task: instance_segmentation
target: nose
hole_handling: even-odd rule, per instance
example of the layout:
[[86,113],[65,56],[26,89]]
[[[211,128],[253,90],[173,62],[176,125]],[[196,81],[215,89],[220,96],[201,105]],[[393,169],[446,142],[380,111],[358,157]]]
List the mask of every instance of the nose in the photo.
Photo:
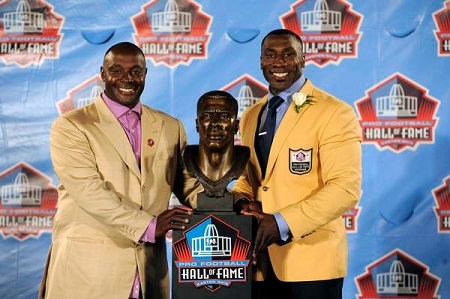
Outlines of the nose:
[[286,63],[283,57],[283,54],[279,54],[277,55],[276,55],[274,59],[273,64],[280,65],[286,65]]
[[210,124],[212,127],[217,127],[219,124],[219,115],[217,113],[214,113],[211,115]]
[[131,73],[129,72],[127,73],[126,74],[125,79],[130,82],[133,81],[133,78]]

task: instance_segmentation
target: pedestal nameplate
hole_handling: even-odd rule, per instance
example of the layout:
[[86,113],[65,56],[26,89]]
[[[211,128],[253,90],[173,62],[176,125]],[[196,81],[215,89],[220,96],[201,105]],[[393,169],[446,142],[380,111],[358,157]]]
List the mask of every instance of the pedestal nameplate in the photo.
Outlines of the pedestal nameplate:
[[[197,211],[189,217],[190,221],[185,231],[174,231],[172,247],[173,251],[172,272],[172,299],[191,298],[251,298],[252,265],[251,261],[253,228],[253,217],[249,216],[238,215],[232,211],[223,211],[217,210],[213,212]],[[204,197],[207,202],[214,202],[218,198],[210,198]]]

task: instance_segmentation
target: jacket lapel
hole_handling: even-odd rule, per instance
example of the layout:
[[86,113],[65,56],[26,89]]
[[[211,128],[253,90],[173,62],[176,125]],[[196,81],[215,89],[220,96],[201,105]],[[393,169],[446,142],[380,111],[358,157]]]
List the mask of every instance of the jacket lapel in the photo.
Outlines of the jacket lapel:
[[[294,105],[293,101],[292,101],[277,130],[273,140],[267,164],[265,180],[269,177],[272,170],[282,147],[298,122],[309,106],[308,105],[300,109],[299,113],[296,113],[294,109]],[[305,84],[300,91],[305,94],[312,95],[314,88],[308,79]]]
[[122,127],[118,121],[101,98],[99,95],[95,101],[95,106],[97,107],[99,122],[95,124],[99,129],[111,143],[132,172],[140,179],[140,171],[133,152],[128,139]]
[[244,142],[252,149],[250,153],[250,160],[255,167],[257,176],[259,181],[263,180],[262,179],[262,172],[255,148],[256,144],[255,145],[256,134],[258,134],[258,120],[260,115],[268,100],[268,96],[266,95],[257,103],[255,109],[251,110],[252,114],[248,116],[248,120],[246,124],[246,131],[252,133],[248,135],[248,142]]
[[142,105],[142,112],[141,121],[142,131],[141,154],[141,158],[142,180],[145,181],[146,179],[146,174],[150,172],[146,168],[153,165],[157,149],[161,147],[160,142],[163,123],[161,119],[157,119],[148,107]]

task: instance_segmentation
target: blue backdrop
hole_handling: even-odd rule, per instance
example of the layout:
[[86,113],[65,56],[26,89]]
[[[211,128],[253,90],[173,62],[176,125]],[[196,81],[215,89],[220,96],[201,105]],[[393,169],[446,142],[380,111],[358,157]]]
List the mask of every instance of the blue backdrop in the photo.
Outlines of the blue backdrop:
[[259,66],[260,42],[265,34],[275,28],[289,28],[303,37],[307,62],[305,74],[313,83],[352,105],[360,119],[363,132],[363,195],[358,205],[343,216],[347,228],[350,247],[349,273],[344,285],[344,298],[450,298],[450,88],[450,1],[396,0],[324,0],[276,1],[138,0],[134,1],[80,0],[51,1],[37,0],[2,0],[0,6],[0,298],[35,298],[51,237],[51,227],[57,201],[56,187],[58,183],[53,171],[49,155],[49,128],[54,119],[60,114],[89,103],[104,88],[98,75],[105,50],[119,41],[130,41],[139,45],[146,54],[148,68],[147,83],[142,99],[144,103],[180,118],[185,125],[190,143],[199,143],[194,121],[197,98],[204,92],[215,89],[227,90],[239,99],[241,111],[266,93],[267,87]]

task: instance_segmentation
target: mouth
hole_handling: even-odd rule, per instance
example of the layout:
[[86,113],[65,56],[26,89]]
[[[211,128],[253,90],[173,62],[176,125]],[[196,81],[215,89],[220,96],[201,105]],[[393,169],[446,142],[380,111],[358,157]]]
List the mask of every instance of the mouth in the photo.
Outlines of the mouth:
[[221,134],[209,133],[208,135],[207,133],[207,138],[212,141],[217,141],[222,139],[225,137]]
[[281,81],[286,79],[289,73],[287,72],[273,72],[271,73],[273,77],[277,80],[280,80]]
[[120,87],[117,89],[121,92],[120,93],[127,95],[130,95],[135,93],[136,89],[137,88],[131,87]]

